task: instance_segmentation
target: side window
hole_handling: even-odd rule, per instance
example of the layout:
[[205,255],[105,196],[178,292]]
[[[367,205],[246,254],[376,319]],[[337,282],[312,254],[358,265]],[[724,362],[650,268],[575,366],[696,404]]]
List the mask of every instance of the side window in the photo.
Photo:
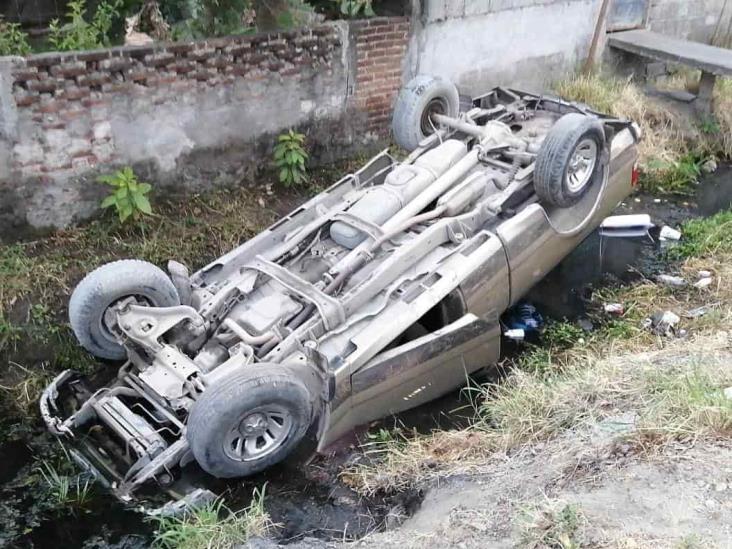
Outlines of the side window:
[[436,305],[426,313],[414,324],[408,328],[392,343],[391,348],[405,344],[411,341],[435,331],[461,318],[466,313],[466,306],[462,293],[459,289],[455,289]]

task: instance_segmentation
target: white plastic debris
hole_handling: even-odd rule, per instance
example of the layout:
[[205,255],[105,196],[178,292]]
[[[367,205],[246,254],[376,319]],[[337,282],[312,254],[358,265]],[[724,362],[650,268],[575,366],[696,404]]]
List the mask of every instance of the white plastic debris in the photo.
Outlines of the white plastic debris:
[[709,174],[717,171],[718,167],[718,163],[714,158],[710,158],[702,164],[701,169],[703,172]]
[[522,329],[512,329],[504,331],[504,336],[509,339],[514,341],[521,342],[525,340],[525,331]]
[[679,231],[668,226],[664,226],[661,230],[658,238],[662,241],[678,241],[681,239],[682,233]]
[[706,270],[699,270],[697,274],[700,279],[703,278],[711,278],[713,275],[714,274],[710,271]]
[[673,287],[682,287],[686,285],[686,281],[682,277],[662,274],[657,276],[657,281],[662,284]]
[[724,389],[724,395],[726,399],[731,400],[732,400],[732,387],[728,387]]
[[650,324],[644,323],[644,326],[649,326],[655,334],[671,337],[674,335],[674,328],[681,320],[678,315],[671,311],[667,311],[655,314],[650,320]]
[[608,314],[619,316],[624,315],[624,308],[623,304],[619,303],[612,303],[610,304],[605,304],[604,311]]
[[604,219],[600,227],[600,232],[602,236],[625,237],[632,237],[643,236],[647,234],[648,230],[654,226],[649,214],[630,214],[624,215],[611,216]]
[[693,285],[695,288],[702,289],[708,288],[712,284],[713,280],[711,277],[705,277],[707,278],[702,278]]

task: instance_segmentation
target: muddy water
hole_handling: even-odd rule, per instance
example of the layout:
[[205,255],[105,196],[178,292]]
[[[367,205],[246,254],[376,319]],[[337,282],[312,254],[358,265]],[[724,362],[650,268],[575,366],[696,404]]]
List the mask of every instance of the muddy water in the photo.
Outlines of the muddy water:
[[[310,537],[325,539],[356,539],[372,531],[389,527],[389,516],[410,514],[421,502],[420,493],[408,493],[389,498],[361,499],[337,479],[339,467],[351,457],[363,435],[362,431],[340,441],[331,455],[312,457],[307,447],[295,458],[258,476],[243,481],[224,483],[212,481],[193,466],[187,472],[195,485],[206,485],[225,496],[228,504],[235,509],[246,506],[254,488],[266,484],[266,506],[274,521],[282,525],[279,535],[283,543]],[[146,547],[151,540],[153,525],[140,514],[101,494],[83,510],[55,509],[41,501],[41,496],[31,488],[27,479],[54,442],[37,422],[29,432],[0,445],[0,516],[0,547]],[[662,269],[657,239],[652,231],[649,237],[631,239],[607,238],[594,233],[536,288],[529,297],[546,317],[575,318],[582,315],[592,288],[607,281],[626,282],[641,276],[649,276]],[[656,223],[676,226],[689,217],[711,214],[732,205],[731,168],[725,165],[702,186],[695,201],[668,202],[641,195],[620,207],[618,213],[650,213]],[[471,416],[470,401],[464,392],[456,391],[426,405],[383,421],[374,426],[428,432],[434,429],[466,426]],[[12,525],[13,533],[2,532],[3,525]]]

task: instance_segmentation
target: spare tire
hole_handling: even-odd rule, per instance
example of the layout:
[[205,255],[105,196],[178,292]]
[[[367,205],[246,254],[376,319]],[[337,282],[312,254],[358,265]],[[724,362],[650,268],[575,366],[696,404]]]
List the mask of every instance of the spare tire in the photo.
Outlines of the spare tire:
[[166,273],[151,263],[138,260],[121,260],[106,264],[89,273],[75,288],[69,303],[69,316],[71,326],[80,344],[92,354],[100,358],[118,360],[125,358],[126,354],[124,347],[118,343],[114,336],[105,325],[104,315],[108,308],[121,299],[133,296],[138,298],[139,302],[158,307],[180,306],[180,301],[175,287]]
[[421,141],[434,132],[430,119],[431,115],[437,113],[455,117],[459,114],[459,96],[457,88],[449,81],[439,77],[424,75],[419,75],[414,78],[400,91],[394,110],[392,125],[394,139],[398,145],[409,151],[416,149]]
[[208,387],[192,406],[188,421],[186,434],[193,456],[205,471],[218,478],[233,478],[247,476],[261,471],[281,461],[294,450],[309,428],[313,415],[313,398],[304,381],[298,377],[293,369],[277,364],[258,363],[231,373]]
[[537,155],[534,170],[534,188],[541,201],[557,207],[568,207],[576,204],[585,193],[595,184],[600,184],[605,176],[605,136],[601,122],[595,118],[578,113],[569,113],[560,118],[549,131]]

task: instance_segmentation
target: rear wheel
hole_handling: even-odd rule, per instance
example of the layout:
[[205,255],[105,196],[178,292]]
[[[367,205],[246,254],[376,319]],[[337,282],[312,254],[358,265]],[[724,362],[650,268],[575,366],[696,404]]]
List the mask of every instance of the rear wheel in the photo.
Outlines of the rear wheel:
[[600,183],[604,175],[603,156],[605,144],[605,137],[602,125],[597,119],[577,113],[569,113],[560,118],[550,130],[537,156],[534,173],[534,186],[537,194],[541,200],[553,206],[568,207],[576,204],[593,185]]
[[247,476],[261,471],[279,462],[292,452],[305,434],[312,420],[313,408],[311,394],[303,380],[299,379],[294,371],[277,364],[256,364],[234,373],[220,380],[205,391],[192,407],[188,421],[187,436],[194,457],[205,471],[218,478],[231,478]]
[[419,75],[410,81],[400,92],[395,107],[393,117],[393,133],[396,144],[409,151],[416,149],[421,141],[434,132],[436,126],[431,119],[432,114],[440,114],[455,117],[459,114],[459,96],[457,88],[448,80],[433,76]]

